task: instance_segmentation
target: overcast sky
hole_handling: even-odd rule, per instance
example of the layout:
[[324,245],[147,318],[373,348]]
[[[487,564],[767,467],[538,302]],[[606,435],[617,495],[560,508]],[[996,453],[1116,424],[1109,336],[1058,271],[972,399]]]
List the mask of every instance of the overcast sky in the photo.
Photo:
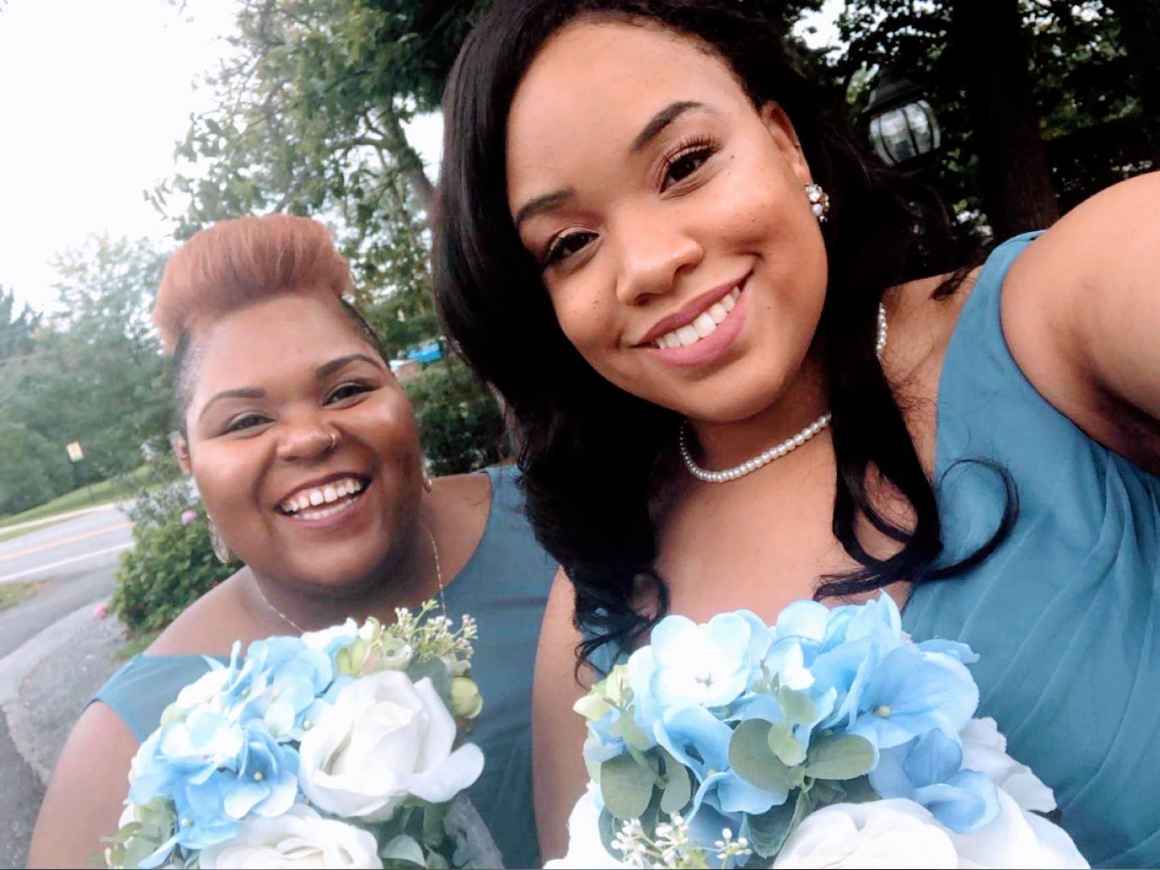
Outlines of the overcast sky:
[[[167,0],[10,0],[0,8],[0,284],[37,309],[46,310],[54,303],[52,256],[96,233],[167,241],[165,224],[143,197],[143,191],[171,174],[174,142],[185,134],[191,113],[208,109],[208,94],[192,87],[199,74],[214,67],[226,49],[222,37],[232,31],[235,0],[189,0],[182,14]],[[441,127],[439,117],[426,117],[411,126],[407,134],[428,163],[437,162]],[[825,12],[813,22],[819,29],[809,42],[826,45],[835,37],[831,23],[843,0],[827,0]]]

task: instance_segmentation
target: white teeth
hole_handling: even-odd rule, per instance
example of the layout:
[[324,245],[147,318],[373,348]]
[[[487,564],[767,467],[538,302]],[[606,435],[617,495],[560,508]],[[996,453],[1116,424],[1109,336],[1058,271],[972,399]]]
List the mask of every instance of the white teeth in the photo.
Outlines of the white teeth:
[[[329,484],[322,487],[300,492],[284,501],[280,506],[283,511],[289,514],[294,514],[302,512],[312,507],[316,508],[324,504],[329,505],[362,491],[363,485],[359,480],[352,478],[346,478]],[[302,516],[315,517],[319,515],[320,511],[309,511]],[[326,508],[321,513],[331,509]]]
[[732,291],[696,318],[693,322],[661,336],[653,342],[655,346],[662,349],[689,346],[713,333],[719,324],[723,322],[734,307],[741,292],[740,287],[734,287]]
[[716,323],[708,313],[703,313],[691,324],[697,333],[698,337],[703,338],[711,334],[716,328]]

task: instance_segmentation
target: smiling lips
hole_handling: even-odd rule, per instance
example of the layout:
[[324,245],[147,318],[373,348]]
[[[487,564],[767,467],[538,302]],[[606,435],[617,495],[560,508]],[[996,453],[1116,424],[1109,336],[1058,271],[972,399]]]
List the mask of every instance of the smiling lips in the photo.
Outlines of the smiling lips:
[[349,508],[364,490],[366,485],[359,477],[347,476],[330,481],[322,485],[303,489],[293,494],[278,505],[280,513],[309,520],[323,519],[341,512]]
[[690,323],[668,332],[655,339],[653,343],[659,349],[691,346],[715,332],[719,324],[723,323],[734,308],[741,291],[739,286],[735,286],[730,292],[699,315]]

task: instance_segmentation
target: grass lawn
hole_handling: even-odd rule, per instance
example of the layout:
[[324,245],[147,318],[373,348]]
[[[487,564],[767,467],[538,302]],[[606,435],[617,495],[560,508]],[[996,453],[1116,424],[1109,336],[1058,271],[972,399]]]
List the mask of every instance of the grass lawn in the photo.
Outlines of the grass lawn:
[[39,590],[44,582],[33,582],[21,583],[12,583],[0,584],[0,612],[23,602],[34,596]]
[[115,658],[119,661],[126,661],[138,654],[143,652],[160,634],[161,630],[151,631],[142,634],[130,636],[125,642],[121,648],[116,651]]
[[5,527],[30,521],[48,518],[57,515],[113,502],[131,495],[136,489],[141,478],[149,472],[144,465],[126,477],[120,477],[90,485],[65,494],[49,502],[20,513],[0,518],[0,535]]

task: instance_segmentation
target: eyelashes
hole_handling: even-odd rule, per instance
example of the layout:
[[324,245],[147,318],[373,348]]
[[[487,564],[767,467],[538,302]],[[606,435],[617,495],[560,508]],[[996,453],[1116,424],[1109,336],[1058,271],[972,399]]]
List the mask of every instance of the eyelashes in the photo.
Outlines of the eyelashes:
[[[663,158],[660,168],[661,177],[657,182],[657,188],[662,193],[694,175],[720,148],[719,141],[707,135],[692,135],[679,141]],[[545,270],[566,260],[583,250],[598,234],[590,230],[573,230],[560,233],[549,241],[540,259],[541,268]]]

